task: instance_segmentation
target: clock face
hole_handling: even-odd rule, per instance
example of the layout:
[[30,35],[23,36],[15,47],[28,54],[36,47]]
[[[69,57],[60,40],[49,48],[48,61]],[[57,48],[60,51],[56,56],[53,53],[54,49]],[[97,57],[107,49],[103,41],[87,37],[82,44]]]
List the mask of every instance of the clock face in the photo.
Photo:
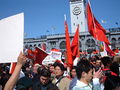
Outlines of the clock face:
[[75,7],[73,10],[73,14],[75,15],[79,15],[81,12],[81,8],[79,7]]

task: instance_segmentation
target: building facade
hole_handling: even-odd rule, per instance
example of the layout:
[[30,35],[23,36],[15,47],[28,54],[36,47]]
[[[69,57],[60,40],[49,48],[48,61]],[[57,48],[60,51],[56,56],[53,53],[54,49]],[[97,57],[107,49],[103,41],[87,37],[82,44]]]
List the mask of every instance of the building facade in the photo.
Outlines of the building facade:
[[[53,48],[60,49],[62,51],[66,50],[66,43],[65,45],[66,41],[65,38],[65,34],[55,34],[53,35],[42,36],[39,38],[28,38],[24,40],[24,48],[31,48],[31,49],[35,47],[36,47],[36,46],[41,48],[43,43],[46,45],[46,50],[48,51]],[[89,33],[90,32],[81,32],[79,37],[81,38],[79,40],[80,44],[80,48],[82,51],[87,50],[99,49],[100,42],[94,39]],[[111,28],[107,30],[107,36],[108,38],[111,43],[111,49],[120,48],[120,28]],[[75,34],[70,34],[70,35],[71,43],[74,35]]]

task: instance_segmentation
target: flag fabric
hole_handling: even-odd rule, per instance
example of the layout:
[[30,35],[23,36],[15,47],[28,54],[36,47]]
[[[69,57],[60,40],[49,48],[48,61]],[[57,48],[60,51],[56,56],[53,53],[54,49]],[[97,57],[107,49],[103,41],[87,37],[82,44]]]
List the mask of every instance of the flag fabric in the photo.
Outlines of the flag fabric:
[[11,75],[14,71],[17,63],[13,62],[14,63],[11,63],[9,72]]
[[60,50],[55,48],[50,50],[53,51],[60,52]]
[[30,59],[35,59],[35,55],[34,51],[30,50],[32,49],[27,49],[26,52],[26,57]]
[[89,2],[87,5],[87,19],[88,23],[87,21],[88,25],[88,28],[91,35],[96,39],[100,41],[104,42],[108,44],[110,44],[110,43],[105,34],[106,32],[106,30],[101,26],[92,13]]
[[115,56],[115,53],[112,51],[107,43],[104,43],[105,47],[105,51],[106,50],[108,55],[111,56]]
[[78,26],[74,36],[71,46],[72,55],[73,59],[73,61],[76,57],[77,55],[79,58],[79,24]]
[[119,49],[117,47],[115,50],[115,53],[119,53]]
[[66,42],[66,46],[67,56],[68,66],[71,67],[72,67],[73,64],[72,55],[70,44],[70,36],[69,35],[67,22],[65,20],[64,26],[65,24],[65,30]]
[[41,47],[45,52],[46,50],[46,44],[44,43],[43,42]]
[[41,49],[37,47],[36,46],[34,51],[35,55],[34,64],[39,63],[37,64],[42,64],[42,62],[48,54],[44,51]]

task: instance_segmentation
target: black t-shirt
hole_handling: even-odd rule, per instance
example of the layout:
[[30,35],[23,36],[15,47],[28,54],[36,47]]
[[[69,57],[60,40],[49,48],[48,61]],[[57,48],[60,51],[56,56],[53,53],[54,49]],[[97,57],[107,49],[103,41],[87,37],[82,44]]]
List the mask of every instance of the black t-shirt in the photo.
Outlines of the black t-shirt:
[[37,83],[33,84],[33,90],[47,90],[47,86],[48,87],[51,85],[53,85],[52,82],[48,82],[48,84],[44,85],[43,85],[39,82],[35,82]]

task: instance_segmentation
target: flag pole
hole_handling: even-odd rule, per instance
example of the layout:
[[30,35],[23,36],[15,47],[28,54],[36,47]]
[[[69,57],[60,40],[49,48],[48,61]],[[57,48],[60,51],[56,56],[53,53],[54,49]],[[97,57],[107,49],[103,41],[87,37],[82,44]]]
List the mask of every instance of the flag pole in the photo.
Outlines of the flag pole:
[[79,43],[80,45],[79,40],[79,23],[77,27],[78,27],[78,57],[80,57],[79,50]]
[[66,22],[66,14],[64,14],[64,19]]
[[67,22],[66,21],[66,14],[64,14],[65,26],[65,30],[66,40],[67,38],[66,43],[67,41],[66,46],[66,55],[67,53],[66,57],[67,55],[68,64],[67,68],[67,72],[70,76],[70,72],[71,64],[73,64],[71,51],[70,44],[70,40],[68,30],[68,26],[66,26]]

